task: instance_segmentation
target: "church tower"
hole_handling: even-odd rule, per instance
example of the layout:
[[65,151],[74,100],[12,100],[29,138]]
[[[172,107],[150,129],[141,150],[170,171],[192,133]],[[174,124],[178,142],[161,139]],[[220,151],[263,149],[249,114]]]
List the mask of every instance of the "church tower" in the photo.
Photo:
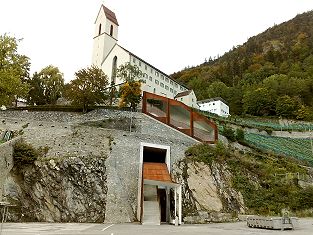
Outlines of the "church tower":
[[119,25],[115,13],[110,10],[103,5],[102,5],[97,16],[95,23],[95,28],[93,50],[92,60],[92,64],[97,66],[101,68],[102,63],[116,44],[118,37],[118,27]]

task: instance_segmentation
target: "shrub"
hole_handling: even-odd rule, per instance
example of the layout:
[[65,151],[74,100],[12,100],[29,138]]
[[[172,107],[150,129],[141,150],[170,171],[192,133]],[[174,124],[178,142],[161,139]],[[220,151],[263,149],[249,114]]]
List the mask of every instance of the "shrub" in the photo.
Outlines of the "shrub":
[[239,142],[243,142],[244,141],[245,133],[244,135],[244,130],[240,128],[236,129],[236,140]]
[[14,165],[17,166],[21,166],[26,165],[33,164],[37,159],[41,155],[40,152],[31,145],[24,142],[18,142],[14,145],[13,152],[13,157]]
[[234,130],[230,127],[226,126],[224,126],[222,131],[222,135],[223,135],[229,140],[233,142],[236,141],[236,138]]
[[207,144],[203,143],[202,144],[198,144],[191,147],[186,150],[185,155],[197,161],[203,162],[206,163],[212,163],[216,156],[215,155],[215,151],[213,147]]
[[225,157],[228,153],[227,149],[225,147],[222,142],[218,142],[215,147],[205,143],[197,144],[193,146],[186,150],[185,155],[196,161],[203,162],[208,164],[212,164],[213,160],[217,160],[221,157]]

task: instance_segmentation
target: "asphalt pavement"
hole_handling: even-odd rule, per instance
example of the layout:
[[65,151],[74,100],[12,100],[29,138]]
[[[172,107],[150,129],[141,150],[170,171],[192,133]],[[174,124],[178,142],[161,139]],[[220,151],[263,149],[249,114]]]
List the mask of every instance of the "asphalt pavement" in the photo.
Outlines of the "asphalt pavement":
[[136,224],[103,224],[81,223],[4,223],[2,226],[2,232],[0,235],[74,235],[72,234],[81,235],[140,235],[194,235],[192,234],[201,235],[256,235],[260,234],[265,235],[269,234],[298,235],[313,235],[313,219],[300,219],[298,228],[294,230],[287,230],[283,231],[277,230],[270,230],[251,228],[247,227],[246,222],[226,223],[215,223],[200,225],[187,225],[175,226],[166,224],[157,226],[152,226]]

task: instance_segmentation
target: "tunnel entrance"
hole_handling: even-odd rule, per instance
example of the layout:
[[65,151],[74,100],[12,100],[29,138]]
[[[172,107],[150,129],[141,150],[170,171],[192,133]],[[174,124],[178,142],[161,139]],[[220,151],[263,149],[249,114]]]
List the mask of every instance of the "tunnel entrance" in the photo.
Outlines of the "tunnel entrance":
[[166,149],[156,148],[152,147],[144,146],[143,151],[143,162],[158,163],[166,163],[166,155],[167,151]]

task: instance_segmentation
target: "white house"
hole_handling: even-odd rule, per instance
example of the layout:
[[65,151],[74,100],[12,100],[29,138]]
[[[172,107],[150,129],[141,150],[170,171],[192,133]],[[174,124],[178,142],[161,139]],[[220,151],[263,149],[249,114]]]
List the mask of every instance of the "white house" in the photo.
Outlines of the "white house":
[[228,106],[226,101],[223,99],[219,97],[215,98],[209,99],[199,101],[198,104],[200,108],[200,110],[209,112],[214,113],[220,116],[227,117],[230,115],[229,112],[229,106]]
[[[114,72],[119,66],[128,62],[132,65],[137,65],[143,74],[143,78],[142,91],[145,91],[173,99],[177,95],[182,92],[189,91],[188,88],[180,84],[172,79],[166,74],[131,52],[127,50],[118,44],[118,27],[119,25],[115,13],[102,5],[99,11],[95,22],[94,43],[93,47],[92,64],[102,68],[106,75],[111,79],[110,83],[117,87],[124,83],[123,81],[116,77]],[[187,105],[192,106],[192,105],[196,106],[197,102],[196,97],[192,96],[193,101],[189,101],[189,97],[181,101]]]
[[193,108],[199,109],[199,105],[197,103],[197,99],[195,94],[193,90],[186,90],[188,91],[181,92],[177,94],[174,98],[174,99],[183,103]]

